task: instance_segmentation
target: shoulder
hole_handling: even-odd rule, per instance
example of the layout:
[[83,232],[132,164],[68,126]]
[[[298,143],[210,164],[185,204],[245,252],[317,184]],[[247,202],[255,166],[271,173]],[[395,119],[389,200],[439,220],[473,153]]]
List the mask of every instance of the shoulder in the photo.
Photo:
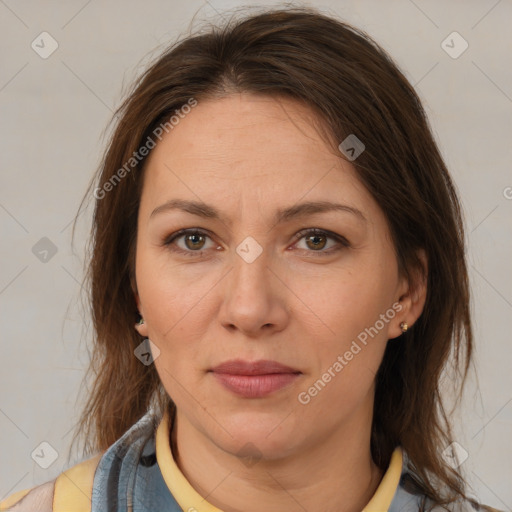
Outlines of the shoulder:
[[53,500],[55,483],[56,479],[37,486],[33,488],[19,491],[11,495],[0,503],[0,511],[19,512],[53,512]]
[[25,512],[52,512],[52,507],[54,491],[55,479],[30,489],[19,491],[11,495],[0,503],[0,511]]
[[97,467],[103,453],[100,453],[73,466],[62,473],[56,478],[35,487],[19,491],[9,496],[4,500],[0,502],[0,512],[62,512],[72,510],[78,512],[88,512],[91,508],[91,499],[94,476]]
[[419,510],[429,510],[432,512],[503,512],[503,511],[487,506],[471,498],[454,502],[444,506],[434,504],[424,493],[421,487],[418,483],[418,479],[414,470],[406,453],[404,452],[404,460],[401,477],[389,512],[416,512]]
[[160,419],[151,409],[120,438],[106,450],[73,466],[59,475],[53,480],[32,488],[22,490],[12,494],[0,502],[0,512],[70,512],[90,512],[91,508],[94,480],[97,473],[100,479],[110,479],[111,473],[117,475],[117,464],[127,456],[130,448],[135,448],[140,444],[144,445],[145,441],[153,435]]

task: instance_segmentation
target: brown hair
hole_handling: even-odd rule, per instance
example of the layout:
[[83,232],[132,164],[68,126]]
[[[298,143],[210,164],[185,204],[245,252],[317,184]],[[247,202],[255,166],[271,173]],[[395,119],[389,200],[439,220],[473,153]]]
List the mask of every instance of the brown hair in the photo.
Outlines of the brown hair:
[[[401,444],[415,469],[421,491],[439,505],[465,497],[465,483],[461,474],[444,463],[440,452],[451,442],[451,428],[441,396],[441,378],[450,360],[459,400],[471,361],[473,345],[462,215],[455,188],[435,142],[419,97],[387,53],[364,32],[308,7],[268,10],[239,19],[233,17],[223,26],[193,35],[173,44],[142,74],[116,113],[118,120],[95,180],[96,187],[105,187],[161,123],[192,98],[198,102],[240,92],[295,98],[312,108],[329,128],[328,143],[337,145],[352,133],[365,144],[365,150],[353,163],[360,179],[385,213],[394,242],[400,271],[410,278],[422,266],[416,251],[422,247],[428,259],[427,294],[424,310],[415,324],[396,341],[388,343],[377,377],[371,450],[376,465],[385,470],[395,447]],[[153,405],[173,411],[174,405],[162,386],[154,365],[144,366],[132,353],[142,340],[133,327],[138,317],[134,294],[134,257],[144,158],[111,187],[104,197],[96,199],[91,240],[91,259],[87,275],[95,336],[89,374],[93,374],[93,385],[76,431],[85,437],[84,454],[107,449]]]

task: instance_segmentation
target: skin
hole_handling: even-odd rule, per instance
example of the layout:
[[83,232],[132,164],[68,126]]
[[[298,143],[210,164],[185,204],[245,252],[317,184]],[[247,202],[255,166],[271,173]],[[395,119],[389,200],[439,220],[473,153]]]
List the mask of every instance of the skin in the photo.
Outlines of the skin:
[[[209,502],[224,511],[315,511],[360,512],[372,497],[384,474],[371,459],[370,443],[375,377],[388,341],[400,335],[402,320],[411,326],[424,309],[425,282],[418,279],[411,284],[399,275],[396,256],[385,217],[377,204],[358,179],[354,166],[328,147],[314,127],[314,113],[298,101],[236,93],[225,98],[200,102],[151,152],[145,171],[138,221],[135,300],[146,323],[135,328],[162,351],[154,363],[164,387],[177,406],[175,461],[189,482]],[[303,372],[293,383],[263,398],[241,398],[222,387],[208,369],[234,357],[247,360],[272,359]],[[305,406],[296,398],[316,382],[350,346],[353,340],[397,302],[403,307],[355,357]],[[335,201],[360,210],[367,221],[345,210],[316,213],[274,224],[274,211],[303,201]],[[202,201],[217,208],[226,218],[222,221],[172,209],[150,217],[152,210],[175,198]],[[348,239],[349,248],[334,239],[320,235],[316,246],[309,237],[293,238],[296,233],[309,228],[328,230]],[[263,252],[249,264],[235,250],[250,235]],[[163,241],[182,228],[200,228],[208,235],[187,241],[184,235],[166,247]],[[237,454],[244,447],[244,455],[253,455],[259,460],[248,467]],[[171,251],[171,247],[180,248],[192,256]]]

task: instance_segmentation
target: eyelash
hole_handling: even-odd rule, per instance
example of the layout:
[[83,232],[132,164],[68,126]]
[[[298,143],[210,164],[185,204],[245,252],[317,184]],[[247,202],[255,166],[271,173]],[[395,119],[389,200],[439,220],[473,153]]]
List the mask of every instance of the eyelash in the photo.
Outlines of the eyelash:
[[[329,255],[342,249],[350,247],[350,244],[346,238],[329,231],[316,228],[310,228],[299,231],[295,236],[297,242],[307,236],[318,235],[333,239],[338,242],[341,246],[336,247],[325,250],[316,251],[312,250],[306,252],[316,253],[320,257]],[[191,251],[193,250],[184,250],[175,246],[176,247],[171,247],[174,241],[186,235],[197,235],[211,238],[209,234],[206,232],[196,228],[186,228],[178,231],[172,234],[163,241],[163,245],[169,248],[172,252],[176,252],[191,257],[195,257],[202,254],[205,250]]]

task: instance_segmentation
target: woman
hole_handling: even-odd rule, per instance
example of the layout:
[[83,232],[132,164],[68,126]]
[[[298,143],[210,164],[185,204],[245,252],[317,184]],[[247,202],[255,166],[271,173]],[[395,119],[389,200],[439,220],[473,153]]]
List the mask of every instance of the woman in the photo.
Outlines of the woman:
[[458,198],[416,93],[388,55],[365,33],[309,8],[266,11],[184,40],[167,50],[142,76],[116,114],[119,120],[93,187],[95,205],[90,272],[91,304],[96,335],[91,369],[96,378],[77,432],[84,432],[87,459],[46,484],[14,494],[4,502],[2,510],[184,511],[351,511],[493,510],[470,499],[440,392],[440,374],[454,356],[453,377],[461,389],[472,360],[472,334],[463,226]]

